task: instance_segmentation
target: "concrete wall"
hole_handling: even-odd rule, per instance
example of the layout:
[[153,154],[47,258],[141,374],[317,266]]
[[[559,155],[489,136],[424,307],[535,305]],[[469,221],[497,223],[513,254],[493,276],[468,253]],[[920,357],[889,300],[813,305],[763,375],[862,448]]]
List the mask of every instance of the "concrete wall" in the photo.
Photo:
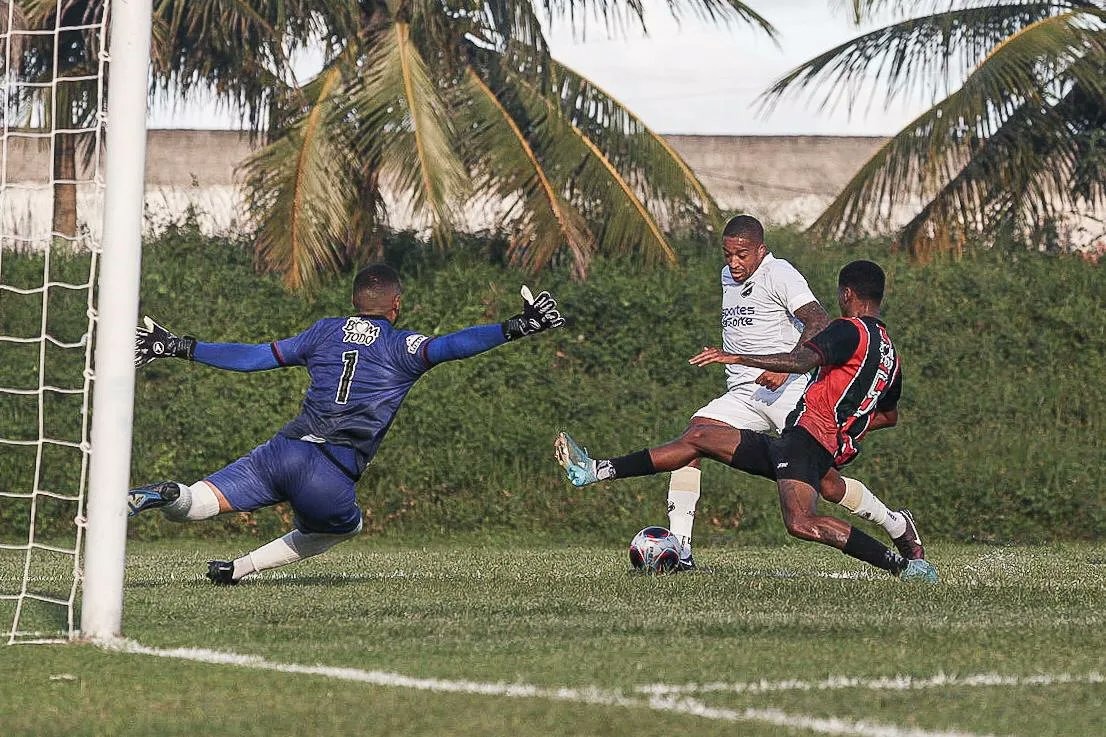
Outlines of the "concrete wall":
[[[809,225],[886,139],[875,137],[823,136],[716,136],[670,135],[665,138],[685,159],[726,211],[750,212],[768,223]],[[146,215],[152,228],[165,219],[176,218],[191,205],[202,214],[201,225],[209,232],[230,232],[244,219],[235,170],[254,148],[249,135],[237,131],[155,130],[149,132],[146,163]],[[4,191],[0,193],[0,233],[34,233],[30,240],[48,238],[52,195],[48,182],[49,152],[43,141],[22,139],[12,135],[5,142],[9,151]],[[85,168],[78,176],[86,181],[79,186],[79,210],[94,236],[99,226],[98,208],[103,197],[96,171]],[[495,222],[496,203],[477,203],[468,207],[462,227],[485,228]],[[405,202],[390,202],[391,221],[394,227],[421,227]]]
[[[698,136],[670,135],[665,138],[684,157],[724,209],[752,212],[773,223],[810,223],[886,139],[866,137],[793,136]],[[147,183],[152,190],[203,189],[233,187],[235,166],[252,150],[247,136],[230,131],[157,131],[151,131],[148,150]]]
[[[782,137],[690,136],[673,135],[667,137],[725,209],[748,211],[772,223],[809,223],[883,140],[876,138],[808,136]],[[179,216],[191,205],[202,214],[202,226],[210,232],[224,232],[235,229],[243,216],[236,175],[237,168],[255,147],[248,135],[237,131],[155,130],[149,132],[146,163],[146,213],[151,226]],[[9,135],[6,143],[8,151],[7,184],[0,199],[0,229],[4,233],[19,232],[29,243],[48,238],[52,195],[49,183],[49,141]],[[102,200],[102,176],[89,164],[79,170],[79,212],[94,237],[99,227],[98,209]],[[496,203],[482,203],[469,207],[463,225],[476,230],[495,222]],[[404,202],[391,202],[392,224],[398,227],[417,227],[421,224]]]

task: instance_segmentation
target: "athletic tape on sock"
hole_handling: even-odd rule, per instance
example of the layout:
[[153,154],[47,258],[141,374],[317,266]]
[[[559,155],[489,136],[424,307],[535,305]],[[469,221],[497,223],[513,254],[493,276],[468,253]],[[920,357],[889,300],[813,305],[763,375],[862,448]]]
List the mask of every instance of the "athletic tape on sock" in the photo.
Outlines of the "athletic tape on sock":
[[693,467],[684,467],[672,472],[669,485],[668,502],[669,528],[678,537],[685,548],[685,554],[690,552],[695,510],[700,494],[701,470]]
[[219,512],[219,501],[212,489],[205,482],[201,481],[189,486],[177,483],[180,493],[177,499],[162,509],[167,519],[178,522],[203,520],[216,516]]

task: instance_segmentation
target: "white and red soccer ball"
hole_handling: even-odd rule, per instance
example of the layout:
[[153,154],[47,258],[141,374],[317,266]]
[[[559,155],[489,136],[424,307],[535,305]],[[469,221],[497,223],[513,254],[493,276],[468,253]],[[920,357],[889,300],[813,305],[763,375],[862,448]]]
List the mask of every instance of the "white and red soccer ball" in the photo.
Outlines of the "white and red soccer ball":
[[650,526],[639,531],[630,542],[629,551],[630,562],[635,569],[644,573],[659,574],[675,572],[678,568],[682,546],[678,538],[669,529],[658,526]]

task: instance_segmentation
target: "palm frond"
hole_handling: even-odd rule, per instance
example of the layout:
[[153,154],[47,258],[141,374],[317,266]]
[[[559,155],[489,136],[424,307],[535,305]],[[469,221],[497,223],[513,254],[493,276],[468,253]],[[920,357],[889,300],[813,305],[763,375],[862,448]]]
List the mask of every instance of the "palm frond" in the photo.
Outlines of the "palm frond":
[[185,97],[195,90],[211,91],[222,104],[241,112],[252,129],[263,127],[272,90],[285,86],[295,78],[288,55],[314,39],[325,38],[336,32],[355,35],[356,21],[350,3],[318,3],[307,0],[155,0],[154,15],[155,44],[152,58],[155,86],[161,93]]
[[[868,94],[874,102],[878,88],[887,90],[879,96],[886,106],[915,92],[923,96],[943,96],[949,93],[949,85],[971,73],[1000,45],[1017,37],[1044,21],[1045,27],[1037,29],[1022,45],[1052,46],[1053,53],[1088,32],[1081,22],[1092,11],[1080,10],[1058,15],[1056,0],[1042,0],[1033,2],[997,3],[944,10],[930,15],[908,19],[864,34],[831,49],[795,68],[775,82],[761,97],[762,110],[770,110],[783,96],[805,90],[812,90],[811,102],[821,109],[831,109],[843,104],[850,110]],[[1071,23],[1056,22],[1061,17],[1071,18]]]
[[742,22],[759,29],[772,38],[777,37],[777,30],[768,20],[746,4],[737,0],[693,0],[689,3],[685,0],[666,0],[667,7],[674,18],[681,18],[685,12],[689,12],[703,20],[719,23]]
[[361,77],[350,89],[345,113],[360,120],[360,129],[355,145],[358,154],[379,162],[387,182],[409,196],[416,212],[429,212],[440,234],[451,222],[451,206],[464,196],[468,182],[467,173],[456,152],[455,140],[448,109],[437,82],[430,74],[412,39],[410,25],[398,20],[375,39],[370,53],[360,71]]
[[486,23],[481,24],[481,40],[487,48],[503,51],[510,45],[526,49],[537,58],[549,58],[549,48],[541,22],[533,3],[529,2],[516,2],[512,0],[488,0],[483,7]]
[[[902,229],[900,240],[912,254],[923,256],[934,251],[948,250],[966,238],[1012,228],[1023,233],[1040,231],[1063,212],[1081,209],[1092,211],[1106,202],[1106,96],[1073,83],[1056,105],[1023,104],[996,132],[978,145],[966,164]],[[1106,59],[1084,59],[1079,62],[1106,72]]]
[[[567,20],[575,32],[585,36],[589,19],[600,22],[607,33],[621,33],[632,25],[645,30],[645,7],[642,0],[542,0],[540,4],[546,19]],[[777,30],[761,15],[740,0],[665,0],[669,11],[676,18],[682,18],[686,14],[717,22],[744,22],[760,29],[774,38]]]
[[1084,25],[1074,14],[1066,14],[1033,23],[997,46],[979,67],[968,76],[963,86],[910,123],[890,140],[865,164],[811,228],[834,235],[862,232],[870,225],[888,219],[896,207],[910,201],[929,200],[960,172],[979,146],[1025,105],[1051,106],[1066,85],[1077,84],[1097,96],[1106,91],[1106,82],[1093,64],[1081,64],[1071,49],[1096,58],[1106,58],[1105,38]]
[[631,177],[648,202],[656,202],[665,215],[669,227],[694,227],[706,220],[708,227],[720,226],[721,215],[717,203],[686,162],[661,135],[655,132],[627,107],[592,81],[553,59],[552,72],[562,109],[566,116],[600,146],[621,172]]
[[526,135],[515,121],[500,95],[508,91],[495,91],[470,66],[467,90],[471,106],[466,117],[474,121],[469,129],[468,148],[472,153],[471,167],[477,174],[476,190],[513,204],[504,214],[504,221],[509,223],[509,256],[533,273],[547,265],[560,250],[568,249],[577,276],[584,276],[595,247],[595,240],[581,216],[564,198],[550,179]]
[[341,266],[345,225],[349,218],[347,206],[353,196],[346,170],[349,158],[343,141],[335,140],[332,122],[335,92],[341,86],[342,74],[339,65],[331,65],[313,85],[314,103],[307,114],[285,134],[252,155],[244,164],[247,212],[264,214],[257,223],[256,246],[257,257],[262,268],[283,274],[284,284],[291,289],[300,289],[315,283],[319,271],[337,270]]
[[559,99],[544,95],[526,79],[512,74],[507,70],[507,79],[516,89],[519,99],[525,107],[526,121],[524,128],[531,131],[537,149],[548,173],[588,222],[597,224],[600,248],[611,253],[639,252],[648,259],[676,263],[676,253],[632,180],[623,175],[602,148],[564,114]]

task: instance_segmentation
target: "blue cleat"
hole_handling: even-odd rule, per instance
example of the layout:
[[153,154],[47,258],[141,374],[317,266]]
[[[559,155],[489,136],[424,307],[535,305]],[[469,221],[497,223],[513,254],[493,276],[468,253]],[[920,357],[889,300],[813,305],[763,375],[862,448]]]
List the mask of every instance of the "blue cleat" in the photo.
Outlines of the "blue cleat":
[[922,559],[912,559],[907,561],[905,568],[900,572],[899,577],[903,582],[910,583],[919,583],[934,584],[939,581],[939,577],[936,568],[926,560]]
[[555,441],[555,458],[564,469],[568,478],[573,485],[580,487],[595,483],[599,480],[596,474],[596,461],[588,456],[586,450],[581,448],[566,432],[560,432]]
[[128,516],[132,517],[145,510],[164,507],[177,500],[180,495],[180,490],[178,484],[170,481],[149,485],[130,490],[128,497]]

